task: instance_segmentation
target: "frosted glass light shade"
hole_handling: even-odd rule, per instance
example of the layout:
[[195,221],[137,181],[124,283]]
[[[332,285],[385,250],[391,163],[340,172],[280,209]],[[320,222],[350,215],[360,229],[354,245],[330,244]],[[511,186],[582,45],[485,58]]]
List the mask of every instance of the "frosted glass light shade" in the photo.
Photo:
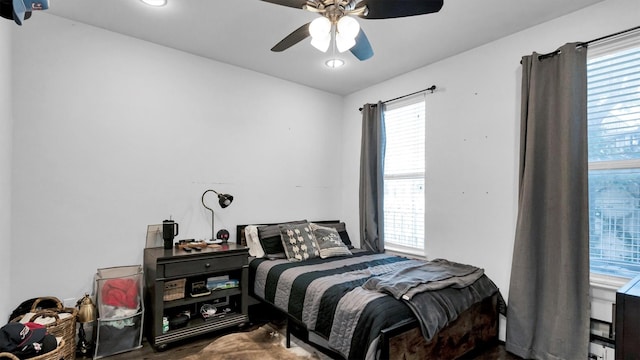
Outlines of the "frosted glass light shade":
[[346,37],[343,35],[337,32],[336,37],[336,45],[337,49],[339,52],[343,52],[348,50],[353,47],[356,43],[354,38]]
[[323,52],[327,51],[330,45],[331,41],[331,29],[332,25],[329,19],[325,17],[318,17],[311,22],[309,26],[309,32],[312,38],[311,45]]
[[337,29],[338,33],[345,37],[354,39],[358,34],[360,30],[360,26],[356,19],[352,17],[348,16],[344,16],[338,20],[337,25]]
[[360,26],[358,22],[353,18],[348,16],[344,16],[339,19],[336,26],[337,27],[336,40],[335,38],[337,50],[340,52],[343,52],[352,48],[355,44],[355,38],[358,34],[360,30]]
[[322,16],[315,19],[310,23],[309,27],[309,31],[310,35],[314,38],[319,37],[323,37],[330,34],[331,28],[331,21],[327,18]]
[[311,44],[313,46],[317,49],[323,52],[327,51],[330,45],[331,41],[331,37],[329,33],[322,37],[312,37]]

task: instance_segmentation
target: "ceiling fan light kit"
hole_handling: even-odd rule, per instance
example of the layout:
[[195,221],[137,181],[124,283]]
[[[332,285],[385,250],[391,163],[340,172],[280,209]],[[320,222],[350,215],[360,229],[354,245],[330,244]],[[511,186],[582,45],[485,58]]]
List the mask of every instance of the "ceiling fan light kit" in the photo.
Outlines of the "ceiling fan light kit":
[[300,27],[288,35],[270,50],[277,52],[281,52],[310,36],[312,37],[311,44],[321,51],[326,52],[331,44],[332,38],[338,51],[343,52],[349,49],[353,55],[361,61],[366,60],[373,56],[373,51],[367,37],[354,16],[364,19],[384,19],[414,16],[438,12],[443,7],[443,0],[301,0],[261,0],[274,4],[301,9],[319,14],[320,17]]
[[353,47],[356,43],[355,39],[360,30],[360,26],[354,18],[348,16],[344,16],[339,19],[335,25],[335,33],[334,30],[334,24],[325,16],[314,19],[309,25],[309,33],[311,37],[311,45],[322,52],[326,52],[330,46],[332,38],[332,34],[335,34],[335,43],[338,51],[343,52]]

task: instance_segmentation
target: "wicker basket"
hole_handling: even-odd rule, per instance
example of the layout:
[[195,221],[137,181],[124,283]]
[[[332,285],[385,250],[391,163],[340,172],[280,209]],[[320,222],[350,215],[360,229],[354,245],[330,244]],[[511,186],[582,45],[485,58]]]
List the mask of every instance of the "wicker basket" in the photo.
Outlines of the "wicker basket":
[[[67,358],[63,355],[62,351],[65,346],[65,340],[61,339],[60,343],[59,343],[57,348],[49,352],[35,357],[29,358],[29,360],[58,360],[62,359],[67,360]],[[0,355],[0,359],[21,360],[16,356],[7,352],[2,352]]]
[[[64,308],[62,302],[58,299],[54,297],[43,297],[35,301],[32,307],[31,313],[34,314],[27,321],[32,322],[40,317],[50,317],[55,318],[54,322],[45,325],[48,333],[64,340],[64,347],[61,347],[61,356],[66,360],[75,360],[76,346],[76,332],[77,308]],[[40,300],[54,300],[58,305],[54,308],[50,308],[43,310],[37,310]],[[26,314],[15,318],[12,322],[20,322]],[[67,313],[71,316],[60,318],[61,313]]]
[[169,281],[164,282],[164,290],[163,301],[170,301],[185,298],[185,293],[186,277],[185,279],[181,279]]
[[[56,311],[60,311],[64,310],[64,308],[63,304],[58,298],[54,297],[40,297],[36,299],[32,305],[30,312],[34,313],[38,311],[47,310]],[[39,308],[41,303],[51,304],[55,304],[55,307],[45,308]]]

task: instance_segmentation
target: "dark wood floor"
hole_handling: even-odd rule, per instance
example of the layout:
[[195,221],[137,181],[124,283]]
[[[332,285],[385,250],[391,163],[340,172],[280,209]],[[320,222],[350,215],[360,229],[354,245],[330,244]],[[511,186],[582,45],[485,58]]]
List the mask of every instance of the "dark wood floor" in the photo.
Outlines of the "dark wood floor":
[[[161,352],[155,352],[148,343],[143,343],[143,348],[108,357],[111,360],[175,360],[196,353],[213,340],[210,338],[185,342]],[[505,350],[502,344],[486,350],[479,354],[462,358],[468,360],[520,360],[521,358],[510,353]],[[77,359],[83,359],[79,357]]]
[[[142,348],[116,355],[108,357],[109,360],[175,360],[198,352],[210,343],[217,337],[230,333],[235,330],[231,329],[229,330],[206,334],[185,340],[169,344],[166,350],[162,351],[156,351],[144,340]],[[270,323],[280,328],[286,327],[286,317],[280,313],[271,311],[270,308],[263,305],[252,305],[249,309],[251,324],[244,327],[239,331],[249,331],[265,324]],[[471,355],[463,358],[465,360],[520,360],[523,359],[506,351],[503,344],[498,344],[490,348],[484,349],[479,352],[475,352]],[[322,360],[329,358],[323,355]],[[314,350],[309,347],[308,350]]]
[[[198,352],[212,341],[216,335],[223,335],[224,333],[207,335],[171,344],[165,351],[157,352],[145,341],[142,348],[109,357],[110,360],[175,360]],[[505,349],[502,343],[468,357],[464,357],[465,360],[520,360],[521,358],[512,354],[508,353]]]
[[503,344],[499,344],[480,353],[467,359],[472,360],[518,360],[523,358],[521,358],[506,351]]

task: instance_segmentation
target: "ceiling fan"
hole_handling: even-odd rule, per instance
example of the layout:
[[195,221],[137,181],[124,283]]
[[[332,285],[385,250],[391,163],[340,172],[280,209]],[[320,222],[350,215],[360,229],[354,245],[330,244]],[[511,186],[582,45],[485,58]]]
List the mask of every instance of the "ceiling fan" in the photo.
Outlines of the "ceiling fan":
[[357,58],[362,61],[370,58],[374,53],[367,37],[354,16],[366,19],[383,19],[413,16],[437,12],[443,7],[443,0],[307,0],[261,0],[271,3],[305,10],[322,15],[312,21],[303,25],[291,33],[274,46],[270,51],[281,52],[310,36],[312,37],[311,44],[321,51],[326,52],[331,44],[332,40],[338,51],[343,52],[349,50]]

